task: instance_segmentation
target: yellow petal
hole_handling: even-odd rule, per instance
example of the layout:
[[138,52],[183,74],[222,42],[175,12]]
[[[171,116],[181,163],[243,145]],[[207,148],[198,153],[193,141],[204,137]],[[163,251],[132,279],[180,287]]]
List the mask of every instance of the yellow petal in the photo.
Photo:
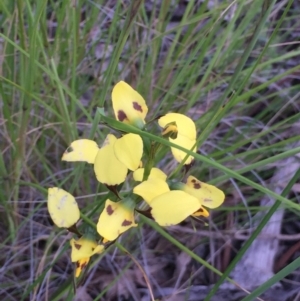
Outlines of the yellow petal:
[[93,164],[95,160],[99,148],[98,146],[94,141],[86,139],[79,139],[81,140],[76,140],[72,142],[63,155],[62,158],[63,161],[67,161],[71,162],[78,161],[82,161]]
[[[194,139],[193,141],[186,137],[179,134],[178,134],[176,139],[173,139],[169,138],[169,141],[187,149],[196,152],[197,147],[192,148],[195,144],[196,142]],[[174,157],[177,162],[181,163],[184,158],[186,157],[187,153],[176,148],[172,147],[171,146],[171,150]],[[184,164],[190,164],[194,158],[193,156],[188,156],[188,158],[186,159]]]
[[133,171],[139,168],[140,162],[143,152],[143,143],[142,139],[139,135],[133,134],[129,133],[131,134],[127,134],[120,138],[115,142],[114,147],[115,154],[119,161],[120,161],[129,169]]
[[153,199],[160,195],[170,191],[168,184],[163,180],[158,178],[151,178],[134,187],[133,192],[134,193],[140,196],[151,206],[152,204]]
[[126,201],[113,202],[107,198],[104,209],[100,215],[97,225],[97,232],[107,241],[112,241],[119,237],[118,236],[132,227],[138,226],[137,225],[134,220],[134,207]]
[[117,140],[117,138],[112,134],[108,134],[105,139],[101,147],[103,147],[107,145],[111,145],[115,143]]
[[112,135],[108,135],[107,140],[106,138],[105,146],[100,149],[97,154],[94,164],[94,169],[96,176],[97,180],[101,183],[111,186],[117,185],[125,181],[127,175],[128,169],[123,163],[119,161],[115,154],[114,149],[114,145],[117,139]]
[[72,249],[71,254],[71,262],[75,262],[84,258],[90,257],[96,253],[100,253],[104,251],[104,247],[103,245],[99,245],[93,240],[87,239],[84,236],[77,240],[73,239],[70,240],[70,244]]
[[66,228],[70,227],[75,224],[79,220],[80,216],[80,212],[76,201],[74,197],[69,193],[61,188],[54,187],[48,189],[48,199],[47,204],[49,213],[53,221],[58,227],[62,227]]
[[83,258],[79,260],[76,263],[76,267],[75,276],[77,279],[80,275],[83,269],[87,266],[90,259],[88,256],[87,258]]
[[[165,181],[167,179],[167,175],[161,170],[159,168],[155,168],[155,167],[151,169],[148,179],[157,178],[161,179]],[[144,168],[139,168],[133,172],[133,179],[136,181],[140,181],[140,183],[143,179],[144,172]]]
[[201,206],[197,211],[192,214],[192,216],[198,217],[201,216],[207,217],[209,216],[209,212],[203,207]]
[[169,113],[158,119],[159,126],[160,125],[163,129],[168,124],[173,123],[171,122],[176,122],[177,127],[178,129],[178,133],[190,139],[191,140],[196,140],[196,128],[194,122],[188,117],[182,114],[176,113]]
[[196,178],[192,176],[189,176],[186,185],[182,186],[184,191],[192,195],[198,199],[202,205],[212,209],[218,207],[224,202],[225,196],[223,191],[212,185],[207,184],[200,181]]
[[134,125],[142,129],[145,123],[144,120],[147,114],[148,110],[146,103],[142,96],[129,85],[123,81],[119,81],[114,87],[112,91],[112,99],[113,107],[116,119],[122,122]]
[[76,262],[76,268],[75,277],[79,277],[82,271],[87,265],[92,255],[102,253],[105,249],[106,248],[102,245],[98,245],[95,241],[88,239],[82,236],[79,240],[71,239],[70,244],[72,249],[71,254],[71,260],[72,262]]
[[169,226],[178,224],[198,210],[200,206],[199,201],[195,197],[188,194],[183,191],[173,190],[174,191],[167,192],[153,199],[151,203],[152,208],[151,213],[153,217],[158,224],[162,226]]

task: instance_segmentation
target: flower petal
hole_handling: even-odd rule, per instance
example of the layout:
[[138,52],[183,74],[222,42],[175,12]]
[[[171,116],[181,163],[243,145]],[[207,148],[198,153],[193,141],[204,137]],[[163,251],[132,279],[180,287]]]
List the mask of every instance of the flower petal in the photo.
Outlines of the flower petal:
[[188,117],[182,114],[178,113],[169,113],[158,119],[158,120],[159,125],[163,128],[168,124],[173,122],[177,122],[176,123],[178,129],[178,133],[190,139],[191,140],[196,140],[196,128],[194,122]]
[[111,186],[117,185],[125,181],[127,175],[128,169],[123,163],[119,161],[115,154],[114,149],[114,145],[117,139],[113,135],[109,134],[105,142],[105,145],[98,152],[94,164],[94,169],[96,176],[97,180],[101,183]]
[[[198,147],[195,147],[193,149],[194,144],[195,146],[196,140],[193,140],[193,141],[186,137],[182,135],[178,134],[176,139],[169,138],[169,141],[187,149],[191,150],[195,152],[197,148]],[[177,162],[181,163],[184,158],[186,157],[187,153],[176,148],[172,147],[171,146],[171,150],[174,157]],[[186,165],[191,163],[194,158],[193,156],[188,156],[184,164]]]
[[83,161],[92,164],[94,163],[97,153],[99,149],[98,145],[94,141],[87,139],[79,139],[81,140],[76,140],[72,142],[63,155],[62,158],[63,161],[75,162],[76,161]]
[[190,175],[187,179],[187,184],[182,186],[184,191],[192,195],[198,199],[203,206],[210,208],[216,208],[218,207],[224,202],[225,196],[223,191],[212,185],[210,185],[200,181],[196,178]]
[[134,125],[142,129],[145,123],[144,120],[147,114],[148,110],[147,106],[143,97],[135,90],[129,85],[123,81],[119,81],[114,87],[112,91],[112,99],[113,107],[116,119],[122,122]]
[[93,240],[88,239],[83,236],[81,238],[77,240],[73,239],[70,240],[70,244],[72,249],[71,252],[71,261],[74,262],[78,261],[84,258],[88,258],[97,253],[101,253],[105,250],[103,245],[99,245]]
[[86,257],[81,259],[76,262],[76,267],[75,276],[77,279],[80,275],[83,269],[87,266],[90,259],[90,257]]
[[169,226],[178,224],[198,210],[200,206],[199,201],[195,197],[188,194],[182,191],[175,190],[173,191],[167,192],[153,199],[151,203],[152,208],[151,213],[153,217],[158,224],[162,226]]
[[77,203],[75,199],[71,194],[66,191],[58,187],[48,188],[48,199],[47,204],[49,213],[53,221],[58,227],[62,227],[66,228],[70,227],[75,224],[79,220],[80,216],[80,212]]
[[146,202],[148,204],[152,207],[152,200],[158,196],[167,192],[170,191],[168,184],[163,180],[158,178],[151,178],[146,181],[143,182],[135,187],[134,186],[133,193],[134,193],[142,197]]
[[[167,175],[161,170],[159,168],[155,168],[155,167],[151,169],[148,179],[157,178],[161,179],[165,181],[167,179]],[[144,168],[139,168],[133,172],[133,179],[136,181],[140,181],[140,183],[143,179],[144,172]]]
[[197,211],[192,214],[192,216],[199,217],[197,216],[201,216],[208,217],[209,216],[209,212],[203,207],[201,206]]
[[137,226],[134,220],[134,208],[135,204],[132,201],[128,202],[128,200],[123,200],[118,202],[114,202],[108,199],[107,198],[104,209],[100,215],[97,225],[97,231],[105,240],[110,241],[117,239],[119,235],[131,228]]
[[129,133],[131,134],[127,134],[120,138],[115,142],[114,147],[115,154],[119,161],[120,161],[129,169],[133,171],[137,169],[138,169],[143,153],[143,143],[142,139],[139,135],[133,134]]

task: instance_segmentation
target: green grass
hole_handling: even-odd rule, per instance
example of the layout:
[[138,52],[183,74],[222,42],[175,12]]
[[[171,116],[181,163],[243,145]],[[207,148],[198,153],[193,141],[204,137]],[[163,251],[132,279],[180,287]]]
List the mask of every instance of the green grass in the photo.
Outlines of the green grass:
[[[214,285],[205,300],[210,300],[225,279],[235,283],[229,274],[280,205],[294,215],[285,224],[296,228],[300,205],[294,185],[299,179],[299,171],[282,183],[284,191],[278,196],[270,180],[275,171],[283,166],[286,159],[299,153],[299,61],[298,33],[300,8],[295,1],[252,0],[248,1],[203,1],[189,1],[179,19],[173,17],[178,4],[171,1],[157,1],[150,7],[141,1],[116,1],[113,6],[104,1],[53,1],[7,0],[0,3],[0,138],[0,173],[1,251],[0,260],[3,274],[0,286],[0,300],[73,300],[73,267],[69,259],[68,234],[52,225],[46,209],[47,187],[60,186],[76,196],[86,219],[105,202],[107,189],[97,182],[90,167],[83,163],[71,164],[61,161],[61,156],[71,141],[79,137],[92,138],[101,146],[107,133],[113,128],[127,132],[137,132],[142,136],[165,145],[158,154],[156,159],[168,174],[176,178],[182,176],[181,166],[174,164],[169,151],[170,143],[158,135],[154,122],[149,125],[150,133],[140,131],[113,120],[110,95],[113,85],[122,79],[132,85],[146,99],[149,109],[147,121],[170,111],[187,114],[195,121],[198,131],[197,143],[200,153],[195,155],[196,162],[190,173],[205,182],[209,182],[223,189],[227,197],[225,204],[214,213],[208,224],[188,222],[174,230],[164,229],[146,218],[141,218],[140,227],[131,231],[119,241],[120,249],[111,246],[105,255],[93,259],[85,282],[92,300],[107,300],[121,293],[113,283],[126,284],[123,274],[147,289],[147,285],[138,282],[137,278],[144,279],[136,265],[121,249],[126,248],[141,264],[154,292],[164,288],[164,281],[149,269],[149,259],[154,267],[162,261],[174,266],[180,250],[193,258],[193,264],[205,267],[200,276],[193,277],[191,267],[187,272],[188,284],[181,289],[190,290],[192,285]],[[224,240],[204,239],[195,232],[183,237],[176,232],[185,233],[186,229],[207,230],[218,232],[242,228],[252,220],[259,211],[268,212],[244,245],[237,248],[237,253],[231,250],[230,263],[222,268],[223,253],[218,254],[218,260],[210,262],[214,247],[222,246]],[[299,282],[295,271],[299,269],[299,260],[292,262],[243,300],[254,300],[275,283],[288,276]],[[270,208],[259,207],[258,203],[267,194],[277,202]],[[129,286],[127,290],[132,297],[125,300],[138,300],[135,289]],[[153,237],[165,243],[153,247]],[[123,192],[132,189],[129,184],[124,184]],[[106,116],[102,116],[98,107],[104,107]],[[101,280],[97,286],[93,275]]]

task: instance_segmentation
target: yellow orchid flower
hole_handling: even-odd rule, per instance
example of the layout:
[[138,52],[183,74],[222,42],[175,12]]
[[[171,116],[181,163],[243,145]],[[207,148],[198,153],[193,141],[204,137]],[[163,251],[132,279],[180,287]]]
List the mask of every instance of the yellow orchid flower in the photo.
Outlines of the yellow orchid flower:
[[81,274],[82,270],[86,267],[89,261],[91,256],[95,254],[99,254],[103,252],[105,248],[103,245],[98,245],[95,241],[82,236],[81,238],[77,240],[73,239],[70,240],[70,244],[72,249],[71,252],[71,260],[72,262],[76,262],[76,270],[75,275],[77,278]]
[[61,227],[68,228],[74,225],[79,220],[80,216],[80,212],[77,203],[75,199],[71,194],[66,191],[58,187],[48,188],[48,196],[47,205],[49,213],[53,221],[56,226]]
[[[162,134],[168,137],[170,142],[174,143],[187,149],[191,150],[195,152],[196,150],[196,128],[194,122],[188,117],[182,114],[176,113],[168,113],[157,120],[159,124],[163,129]],[[172,154],[177,162],[181,163],[184,158],[188,155],[183,151],[177,149],[173,147],[171,147]],[[188,156],[184,164],[189,164],[193,161],[193,156]],[[177,126],[177,135],[176,132],[176,128]]]
[[113,135],[109,133],[106,145],[99,150],[96,157],[94,164],[94,168],[97,180],[109,186],[117,185],[125,181],[127,175],[128,169],[133,170],[138,169],[143,152],[143,144],[142,140],[140,136],[135,134],[127,134],[122,137],[118,139]]
[[136,227],[137,225],[134,220],[134,211],[135,203],[129,199],[122,200],[118,202],[114,202],[108,199],[107,198],[104,209],[100,215],[97,225],[97,232],[103,237],[105,241],[113,241],[118,238],[118,236],[126,231],[132,227]]
[[144,99],[141,95],[128,84],[123,81],[119,81],[114,87],[112,91],[112,100],[113,108],[115,115],[116,119],[122,122],[133,125],[137,127],[142,129],[145,124],[145,118],[148,112],[148,108]]
[[117,185],[125,181],[128,171],[128,169],[133,171],[138,169],[143,152],[143,142],[140,136],[135,134],[127,134],[118,139],[110,133],[106,138],[103,145],[100,149],[94,141],[86,139],[82,139],[74,141],[62,156],[62,160],[71,162],[80,161],[84,161],[91,164],[94,164],[94,170],[98,181],[109,186]]
[[201,204],[202,205],[209,208],[213,209],[218,207],[223,203],[225,199],[225,195],[223,191],[214,186],[200,181],[196,178],[192,176],[188,176],[186,184],[182,183],[177,183],[173,186],[177,189],[179,189],[197,198]]
[[151,214],[154,219],[159,225],[164,226],[169,226],[177,224],[181,222],[189,216],[191,215],[194,216],[208,216],[209,214],[202,206],[198,199],[194,196],[184,191],[178,190],[174,190],[170,191],[169,187],[165,180],[158,178],[152,178],[147,180],[136,186],[133,190],[134,194],[140,195],[151,208]]

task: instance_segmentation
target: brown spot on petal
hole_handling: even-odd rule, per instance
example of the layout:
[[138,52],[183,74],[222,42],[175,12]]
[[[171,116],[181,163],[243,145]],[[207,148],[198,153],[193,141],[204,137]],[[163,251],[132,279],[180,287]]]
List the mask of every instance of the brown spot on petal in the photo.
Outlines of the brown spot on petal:
[[106,209],[106,210],[108,214],[108,215],[112,215],[114,211],[115,210],[113,210],[111,205],[108,205]]
[[128,226],[132,224],[132,221],[124,220],[121,225],[124,226]]
[[137,102],[133,102],[133,108],[137,111],[141,112],[142,113],[143,112],[142,108]]
[[74,247],[78,250],[80,250],[82,246],[82,245],[75,243],[74,242]]
[[92,253],[95,249],[93,246],[91,249]]
[[123,121],[128,118],[127,117],[127,116],[124,111],[120,110],[119,109],[117,116],[119,121]]
[[81,265],[81,269],[83,269],[87,266],[87,262],[83,262]]
[[194,190],[195,189],[200,189],[201,187],[200,183],[193,183]]
[[78,260],[76,263],[76,267],[79,268],[80,266],[80,264]]
[[194,179],[191,180],[192,183],[196,183],[196,180]]

